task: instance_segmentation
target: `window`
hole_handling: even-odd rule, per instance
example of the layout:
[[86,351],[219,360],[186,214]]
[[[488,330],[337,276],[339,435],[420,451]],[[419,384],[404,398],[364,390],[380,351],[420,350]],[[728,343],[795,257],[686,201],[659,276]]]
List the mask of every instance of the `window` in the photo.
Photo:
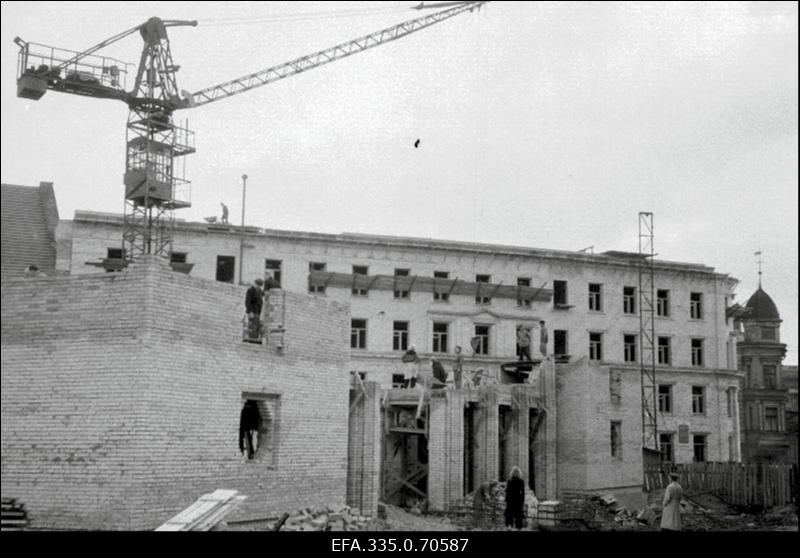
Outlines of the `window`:
[[170,263],[187,263],[187,252],[170,252]]
[[695,414],[705,414],[705,398],[704,387],[700,386],[692,386],[692,412]]
[[282,260],[266,259],[265,262],[265,271],[269,273],[272,277],[277,287],[280,287],[282,284]]
[[658,408],[659,412],[664,413],[672,413],[672,385],[658,384]]
[[601,284],[593,284],[589,283],[589,310],[594,311],[602,311],[602,299]]
[[567,281],[561,280],[553,280],[553,302],[554,306],[567,305],[568,303]]
[[488,355],[489,353],[489,334],[490,326],[484,325],[475,325],[475,335],[472,341],[472,347],[475,353],[475,354]]
[[351,348],[362,349],[366,349],[366,325],[367,321],[364,319],[351,319]]
[[761,326],[761,340],[776,340],[776,327],[765,327]]
[[280,438],[278,430],[280,422],[280,394],[244,392],[242,396],[243,404],[240,414],[240,446],[247,456],[249,460],[253,460],[268,467],[277,467],[277,460],[278,446]]
[[590,340],[589,345],[589,359],[598,361],[602,360],[602,333],[590,333],[589,336]]
[[392,388],[400,388],[404,387],[405,381],[404,375],[402,374],[392,374]]
[[[442,301],[444,302],[449,301],[449,292],[443,292],[440,290],[444,288],[440,286],[439,287],[438,282],[435,281],[435,285],[433,296],[434,301]],[[434,279],[449,279],[449,272],[439,271],[434,271]]]
[[478,293],[475,298],[475,304],[491,304],[491,298],[482,293],[486,292],[486,289],[482,288],[482,283],[490,283],[491,275],[477,274],[475,279],[476,283],[479,283],[478,288]]
[[779,431],[778,414],[778,407],[765,407],[764,412],[764,430],[767,431],[775,432]]
[[636,356],[637,336],[628,334],[623,336],[624,346],[624,362],[636,362]]
[[368,266],[354,265],[352,267],[352,272],[354,276],[354,287],[350,290],[352,290],[352,295],[357,296],[367,296],[368,292],[368,288],[361,286],[355,286],[358,279],[358,275],[364,276],[368,275]]
[[662,462],[674,462],[674,457],[673,447],[674,433],[659,433],[659,448]]
[[232,283],[234,282],[235,265],[235,257],[231,256],[217,256],[216,281]]
[[622,458],[622,444],[621,421],[611,421],[610,426],[610,441],[611,457],[621,460]]
[[554,330],[554,356],[567,355],[568,353],[568,332],[565,330]]
[[[530,287],[531,282],[530,278],[523,278],[521,277],[517,279],[517,285],[521,287]],[[517,306],[524,307],[531,307],[531,300],[527,298],[517,298]]]
[[400,350],[405,351],[408,347],[408,330],[409,326],[408,322],[402,321],[393,321],[393,350],[397,351]]
[[[313,280],[310,276],[309,281],[309,292],[314,293],[325,293],[325,287],[324,283],[321,283],[319,279]],[[322,262],[309,262],[309,271],[312,273],[318,271],[326,271],[326,263]]]
[[734,409],[734,404],[735,388],[729,387],[726,391],[726,395],[727,417],[733,417]]
[[669,290],[662,290],[657,290],[656,311],[657,316],[663,317],[667,317],[670,315],[669,302]]
[[394,270],[395,282],[394,298],[401,299],[409,299],[409,290],[403,289],[399,287],[400,283],[397,278],[400,277],[408,277],[410,273],[410,269],[403,269],[397,268]]
[[107,248],[107,259],[125,259],[125,250],[122,248]]
[[623,288],[623,313],[628,314],[636,314],[636,288],[634,287],[627,286]]
[[692,366],[703,366],[704,359],[703,352],[703,339],[691,339],[691,360]]
[[445,322],[434,322],[433,326],[432,352],[446,353],[448,350],[448,334],[449,324]]
[[764,382],[764,389],[777,389],[776,365],[763,365],[762,370]]
[[703,318],[702,307],[702,293],[691,292],[690,295],[690,318],[693,319],[699,320]]
[[611,402],[617,404],[621,403],[621,397],[622,379],[621,374],[618,370],[613,370],[609,372],[609,386]]
[[657,358],[658,364],[669,365],[671,360],[670,337],[658,337],[657,354]]
[[705,462],[707,458],[706,456],[707,440],[707,436],[704,434],[694,434],[693,437],[694,462]]

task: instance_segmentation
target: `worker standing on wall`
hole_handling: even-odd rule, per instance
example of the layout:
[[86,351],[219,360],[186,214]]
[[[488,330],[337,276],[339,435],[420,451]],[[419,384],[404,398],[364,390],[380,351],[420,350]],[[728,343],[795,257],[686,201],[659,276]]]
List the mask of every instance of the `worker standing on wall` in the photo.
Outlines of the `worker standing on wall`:
[[544,320],[540,320],[540,351],[544,359],[547,355],[548,333],[547,328]]
[[402,357],[402,361],[404,364],[404,388],[414,388],[416,383],[416,379],[419,373],[420,360],[415,349],[415,345],[411,345]]
[[527,327],[520,325],[517,329],[517,343],[519,355],[519,361],[522,362],[524,357],[526,357],[527,362],[531,362],[530,348],[531,340],[530,333]]
[[248,318],[248,340],[258,342],[260,338],[260,318],[263,306],[263,294],[262,287],[264,283],[263,279],[257,278],[252,286],[248,288],[245,298],[245,305]]

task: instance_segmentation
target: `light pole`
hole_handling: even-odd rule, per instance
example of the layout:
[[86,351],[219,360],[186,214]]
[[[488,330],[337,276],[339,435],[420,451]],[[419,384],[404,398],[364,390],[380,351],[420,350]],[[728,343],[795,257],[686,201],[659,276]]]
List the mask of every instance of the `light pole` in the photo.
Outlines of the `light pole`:
[[245,205],[246,195],[246,183],[248,176],[245,174],[242,175],[243,186],[242,217],[240,235],[240,247],[239,270],[239,285],[244,284],[242,276],[243,257],[244,243]]

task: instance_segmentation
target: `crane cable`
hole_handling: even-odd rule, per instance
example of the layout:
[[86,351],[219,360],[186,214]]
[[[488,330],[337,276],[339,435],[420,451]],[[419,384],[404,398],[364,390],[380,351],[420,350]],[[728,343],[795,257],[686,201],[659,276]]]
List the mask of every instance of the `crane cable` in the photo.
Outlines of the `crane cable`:
[[300,21],[304,21],[376,15],[405,12],[410,8],[406,6],[386,6],[378,8],[367,8],[310,12],[297,12],[254,17],[239,17],[205,18],[197,20],[199,24],[205,27],[217,27],[237,25],[244,25]]

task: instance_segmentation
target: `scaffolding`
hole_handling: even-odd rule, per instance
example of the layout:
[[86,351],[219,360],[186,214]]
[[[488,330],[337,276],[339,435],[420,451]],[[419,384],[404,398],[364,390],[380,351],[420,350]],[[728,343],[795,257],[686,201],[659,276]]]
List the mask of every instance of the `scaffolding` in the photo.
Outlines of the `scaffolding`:
[[642,445],[644,454],[648,450],[659,452],[657,422],[657,414],[658,396],[656,380],[655,319],[654,292],[653,214],[649,212],[639,212],[639,280],[640,352],[642,425]]

